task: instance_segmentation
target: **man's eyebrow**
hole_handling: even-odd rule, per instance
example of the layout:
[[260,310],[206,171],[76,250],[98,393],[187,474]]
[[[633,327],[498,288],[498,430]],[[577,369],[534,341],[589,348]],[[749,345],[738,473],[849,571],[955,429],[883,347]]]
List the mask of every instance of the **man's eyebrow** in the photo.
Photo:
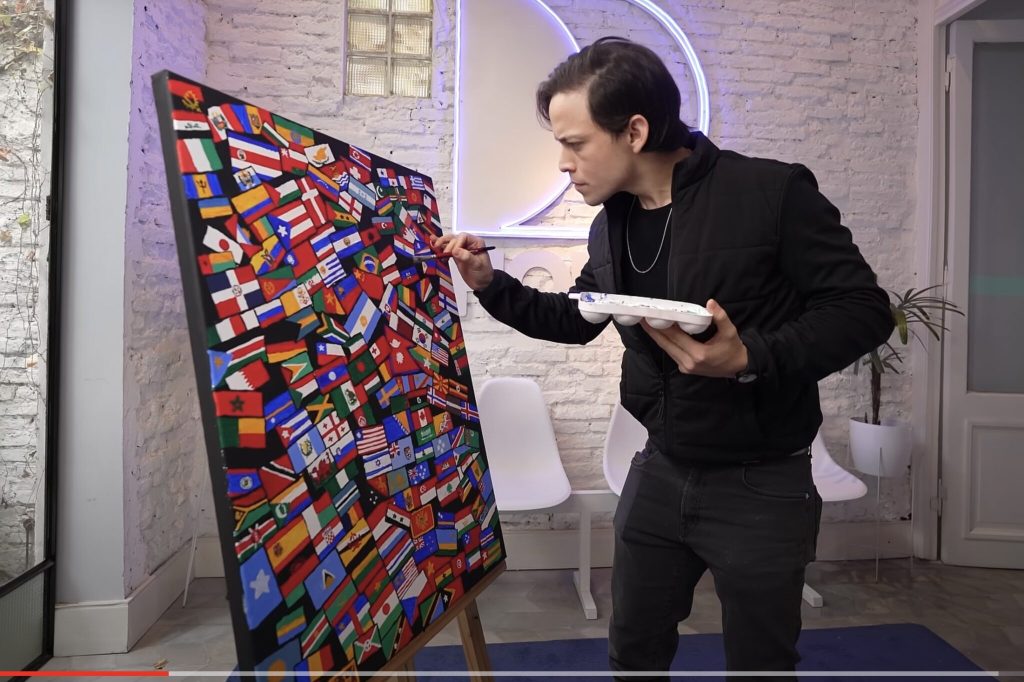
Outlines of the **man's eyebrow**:
[[556,137],[556,141],[565,144],[570,144],[574,142],[582,141],[582,136],[575,134],[570,134],[565,136],[560,137]]

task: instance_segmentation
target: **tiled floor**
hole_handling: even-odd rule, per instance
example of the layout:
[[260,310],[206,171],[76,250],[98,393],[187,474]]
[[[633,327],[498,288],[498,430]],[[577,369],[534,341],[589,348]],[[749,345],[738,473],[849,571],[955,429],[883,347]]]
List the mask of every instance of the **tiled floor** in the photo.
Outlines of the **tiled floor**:
[[[808,572],[808,581],[825,597],[825,607],[817,609],[804,605],[804,628],[814,628],[908,622],[926,625],[984,669],[1024,671],[1024,571],[962,568],[920,561],[896,560],[882,562],[880,582],[874,582],[874,562],[813,563]],[[591,582],[600,617],[597,621],[584,620],[568,571],[507,571],[478,601],[487,642],[605,637],[610,606],[610,569],[594,570]],[[44,669],[114,669],[229,670],[236,664],[223,581],[208,579],[193,582],[187,607],[172,606],[128,654],[52,659]],[[709,575],[699,585],[691,617],[680,626],[680,633],[719,632],[721,626],[719,606]],[[459,644],[458,631],[453,623],[430,644]]]

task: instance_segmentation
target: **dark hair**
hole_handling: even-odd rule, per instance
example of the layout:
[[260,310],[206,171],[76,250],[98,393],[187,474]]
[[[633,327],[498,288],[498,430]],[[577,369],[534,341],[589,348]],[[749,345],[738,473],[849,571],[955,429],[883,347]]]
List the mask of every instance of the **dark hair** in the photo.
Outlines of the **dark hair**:
[[598,126],[614,135],[618,135],[625,131],[631,116],[642,115],[649,124],[649,137],[642,151],[674,151],[688,144],[691,130],[679,117],[681,99],[678,87],[664,63],[653,50],[629,40],[618,37],[603,37],[559,64],[538,88],[536,98],[538,116],[546,125],[550,125],[549,107],[552,98],[557,94],[586,88],[589,113]]

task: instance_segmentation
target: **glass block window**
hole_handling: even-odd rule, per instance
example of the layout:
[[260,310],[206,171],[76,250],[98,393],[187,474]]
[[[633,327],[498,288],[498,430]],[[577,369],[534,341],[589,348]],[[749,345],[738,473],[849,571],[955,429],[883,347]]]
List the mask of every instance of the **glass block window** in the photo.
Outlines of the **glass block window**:
[[347,33],[345,94],[361,96],[400,96],[426,98],[430,96],[432,61],[432,30],[433,0],[347,0]]

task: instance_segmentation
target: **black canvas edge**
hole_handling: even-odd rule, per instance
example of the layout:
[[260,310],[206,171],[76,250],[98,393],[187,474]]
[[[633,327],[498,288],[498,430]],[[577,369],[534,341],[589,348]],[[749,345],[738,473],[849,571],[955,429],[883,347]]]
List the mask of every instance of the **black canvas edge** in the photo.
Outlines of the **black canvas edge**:
[[201,279],[189,227],[189,206],[177,157],[177,136],[172,123],[173,101],[168,82],[170,77],[194,84],[191,80],[164,69],[152,76],[152,81],[169,194],[171,213],[177,248],[194,369],[215,510],[237,655],[239,670],[254,670],[251,633],[244,613],[242,584],[238,561],[232,541],[234,534],[233,511],[227,503],[228,498],[223,461],[212,394],[208,357],[207,332],[203,317],[203,293],[200,286]]

